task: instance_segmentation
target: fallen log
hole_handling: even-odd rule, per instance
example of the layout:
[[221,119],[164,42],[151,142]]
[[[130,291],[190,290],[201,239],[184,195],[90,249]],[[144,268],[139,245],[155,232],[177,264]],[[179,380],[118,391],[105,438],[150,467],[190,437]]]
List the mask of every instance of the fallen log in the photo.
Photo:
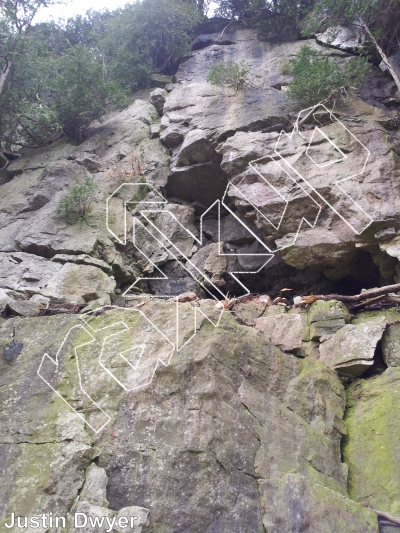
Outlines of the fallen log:
[[373,509],[378,519],[379,524],[382,525],[395,527],[400,528],[400,519],[394,517],[388,513]]

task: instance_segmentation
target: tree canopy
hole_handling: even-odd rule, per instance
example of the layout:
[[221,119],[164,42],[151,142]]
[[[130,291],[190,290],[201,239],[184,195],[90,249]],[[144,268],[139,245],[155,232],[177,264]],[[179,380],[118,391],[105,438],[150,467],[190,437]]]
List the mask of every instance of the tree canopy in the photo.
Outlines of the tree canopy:
[[307,26],[307,32],[316,31],[321,24],[328,26],[343,25],[353,29],[355,33],[362,33],[365,39],[365,46],[371,46],[376,49],[400,90],[400,78],[390,59],[390,55],[399,49],[400,39],[400,0],[319,0],[313,13],[309,18]]
[[181,59],[189,53],[196,26],[204,19],[200,4],[178,0],[143,0],[112,12],[106,10],[101,12],[89,11],[84,17],[78,16],[63,22],[34,24],[34,18],[40,9],[53,3],[57,0],[0,0],[0,131],[0,148],[9,150],[13,146],[39,147],[53,141],[63,134],[79,142],[83,140],[92,121],[100,118],[109,111],[123,108],[129,101],[129,96],[134,90],[148,86],[151,73],[161,72],[168,73],[172,72]]
[[[83,140],[91,123],[110,111],[120,109],[129,103],[133,92],[149,85],[153,73],[173,74],[182,60],[189,55],[191,42],[204,19],[210,0],[143,0],[134,2],[116,10],[90,11],[84,16],[77,16],[66,21],[35,24],[35,18],[40,9],[60,0],[0,0],[0,152],[21,146],[40,147],[64,135],[79,142]],[[344,24],[365,35],[365,48],[374,47],[400,89],[400,81],[390,55],[398,50],[400,41],[400,0],[216,0],[216,15],[221,15],[231,20],[244,20],[248,27],[256,27],[261,38],[298,37],[302,31],[315,32],[318,28]],[[361,78],[367,67],[366,59],[351,63],[344,69],[332,64],[324,57],[303,50],[296,61],[306,61],[309,77],[296,74],[296,64],[291,65],[295,80],[289,92],[297,102],[320,98],[315,80],[320,80],[328,92],[340,86],[349,87]],[[233,65],[218,66],[212,76],[233,75],[243,84],[241,72],[232,72]]]

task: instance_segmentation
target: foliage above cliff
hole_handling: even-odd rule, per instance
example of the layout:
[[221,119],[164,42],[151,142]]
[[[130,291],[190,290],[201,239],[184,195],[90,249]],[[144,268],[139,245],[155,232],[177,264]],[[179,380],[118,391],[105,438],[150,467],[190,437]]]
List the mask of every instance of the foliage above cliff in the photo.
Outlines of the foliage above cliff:
[[399,49],[400,37],[400,4],[398,0],[321,0],[316,4],[314,12],[310,16],[306,25],[308,33],[315,33],[323,23],[326,26],[345,26],[353,29],[355,34],[362,34],[365,40],[365,46],[370,46],[376,50],[392,76],[400,91],[400,78],[390,59],[390,55]]
[[93,120],[100,119],[106,112],[124,107],[129,92],[148,85],[151,73],[159,71],[170,72],[189,51],[194,29],[202,19],[203,15],[197,5],[179,0],[145,0],[111,12],[90,12],[84,17],[80,16],[63,23],[45,23],[33,25],[35,15],[40,8],[53,2],[49,0],[5,0],[0,3],[0,69],[0,148],[9,148],[13,146],[41,146],[65,134],[79,142],[83,141],[87,129]]
[[301,22],[308,14],[315,4],[315,0],[274,0],[273,2],[262,0],[217,0],[218,7],[216,13],[222,16],[238,20],[245,20],[258,30],[258,33],[261,38],[269,38],[278,36],[293,37],[299,35]]

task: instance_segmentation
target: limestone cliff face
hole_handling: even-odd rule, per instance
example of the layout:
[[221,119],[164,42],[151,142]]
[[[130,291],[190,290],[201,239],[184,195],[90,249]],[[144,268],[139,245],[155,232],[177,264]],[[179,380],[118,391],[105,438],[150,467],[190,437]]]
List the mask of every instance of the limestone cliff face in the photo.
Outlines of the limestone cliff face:
[[[259,296],[235,300],[223,313],[217,303],[227,294],[242,296],[246,286],[255,293],[267,292],[274,298],[288,285],[302,295],[340,289],[352,292],[398,280],[400,256],[398,106],[394,84],[385,74],[374,71],[358,96],[338,103],[333,111],[320,108],[296,129],[297,114],[290,109],[284,92],[292,78],[282,73],[282,62],[296,53],[303,42],[271,43],[258,41],[252,30],[233,28],[199,37],[192,57],[180,66],[174,84],[140,94],[128,109],[94,126],[89,138],[78,147],[63,140],[41,151],[29,152],[0,172],[0,396],[1,532],[13,512],[20,517],[52,512],[71,521],[75,512],[108,517],[138,516],[134,527],[123,531],[162,533],[379,533],[376,510],[400,516],[398,442],[400,435],[398,385],[400,339],[398,309],[351,315],[341,302],[316,302],[307,309],[295,307],[292,301]],[[231,95],[206,82],[210,64],[223,58],[250,64],[253,86]],[[59,201],[84,174],[92,174],[99,189],[86,223],[59,213]],[[325,52],[344,62],[349,58],[347,51],[325,48]],[[175,302],[169,298],[189,292]]]

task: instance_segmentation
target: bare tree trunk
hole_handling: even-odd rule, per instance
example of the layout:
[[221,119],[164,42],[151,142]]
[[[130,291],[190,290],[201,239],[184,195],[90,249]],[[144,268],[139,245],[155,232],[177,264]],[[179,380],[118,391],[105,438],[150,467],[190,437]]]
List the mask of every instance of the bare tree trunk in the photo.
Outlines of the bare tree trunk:
[[387,56],[375,38],[372,34],[367,25],[362,18],[358,16],[359,21],[364,31],[374,44],[380,55],[384,64],[385,64],[393,78],[400,92],[400,78],[393,66],[390,62]]
[[2,93],[4,88],[4,86],[12,66],[12,61],[10,61],[6,60],[6,64],[3,70],[0,74],[0,97]]

